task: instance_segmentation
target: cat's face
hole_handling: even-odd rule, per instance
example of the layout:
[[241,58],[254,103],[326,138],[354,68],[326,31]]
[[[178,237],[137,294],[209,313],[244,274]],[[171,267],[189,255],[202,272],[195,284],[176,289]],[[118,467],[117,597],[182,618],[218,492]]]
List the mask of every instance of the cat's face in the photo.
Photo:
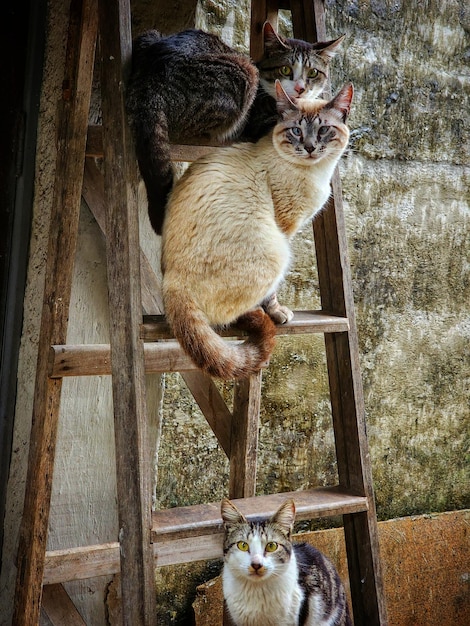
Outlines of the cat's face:
[[340,91],[331,101],[300,99],[292,101],[277,81],[276,85],[277,95],[277,106],[281,119],[275,127],[273,133],[273,143],[279,154],[288,160],[297,164],[301,163],[308,165],[330,157],[337,159],[347,146],[349,138],[349,132],[346,123],[353,95],[353,87],[350,83],[344,86]]
[[291,557],[292,547],[290,536],[295,513],[293,501],[287,501],[271,519],[267,520],[249,522],[228,499],[222,502],[222,517],[224,521],[225,534],[224,543],[224,555],[225,565],[236,578],[251,581],[255,584],[265,581],[275,574],[279,574],[287,568]]
[[258,64],[260,75],[260,83],[265,91],[274,98],[276,98],[275,80],[279,80],[285,92],[292,98],[316,98],[324,88],[328,75],[329,64],[345,36],[331,41],[312,44],[300,40],[290,39],[285,39],[277,35],[270,24],[266,22],[264,26],[264,54],[262,59]]

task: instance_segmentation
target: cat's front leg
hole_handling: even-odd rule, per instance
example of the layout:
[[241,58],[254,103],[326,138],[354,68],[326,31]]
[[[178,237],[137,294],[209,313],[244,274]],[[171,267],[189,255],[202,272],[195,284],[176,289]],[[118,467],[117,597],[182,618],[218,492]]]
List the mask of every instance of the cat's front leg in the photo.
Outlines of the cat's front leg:
[[278,302],[276,292],[275,292],[264,299],[261,305],[264,310],[276,324],[284,324],[292,320],[295,314],[287,307],[282,305]]

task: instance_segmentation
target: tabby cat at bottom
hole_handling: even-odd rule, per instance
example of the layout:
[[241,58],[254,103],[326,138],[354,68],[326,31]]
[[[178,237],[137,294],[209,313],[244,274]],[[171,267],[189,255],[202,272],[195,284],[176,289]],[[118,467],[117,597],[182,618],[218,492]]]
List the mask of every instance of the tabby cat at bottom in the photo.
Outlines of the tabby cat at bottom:
[[274,80],[279,79],[288,95],[294,98],[301,96],[315,97],[321,93],[327,77],[329,62],[343,39],[313,44],[297,40],[278,37],[268,22],[264,28],[264,54],[258,65],[261,84],[258,89],[258,70],[247,56],[231,48],[215,35],[193,28],[164,38],[157,30],[148,31],[137,37],[133,43],[132,70],[127,86],[126,106],[135,144],[140,171],[147,190],[149,218],[155,233],[161,234],[168,194],[173,186],[173,172],[170,157],[170,143],[187,143],[205,141],[226,143],[242,136],[246,140],[255,141],[270,130],[277,121]]
[[[304,222],[320,211],[330,194],[330,180],[336,165],[348,143],[349,133],[346,122],[353,94],[352,84],[346,84],[331,101],[298,99],[295,103],[287,96],[278,81],[277,93],[280,118],[273,131],[255,144],[243,143],[218,149],[194,162],[177,182],[169,198],[162,241],[163,299],[167,318],[179,343],[197,366],[211,375],[225,379],[245,377],[257,371],[268,358],[274,346],[275,321],[290,319],[293,313],[278,303],[274,293],[288,270],[291,254],[289,242]],[[242,345],[225,342],[211,326],[226,326],[236,321],[248,332],[249,337]]]
[[227,499],[223,499],[221,510],[225,533],[224,537],[223,596],[234,626],[352,626],[344,588],[334,565],[319,551],[307,543],[292,543],[291,537],[295,516],[295,505],[293,500],[287,500],[271,518],[250,521]]

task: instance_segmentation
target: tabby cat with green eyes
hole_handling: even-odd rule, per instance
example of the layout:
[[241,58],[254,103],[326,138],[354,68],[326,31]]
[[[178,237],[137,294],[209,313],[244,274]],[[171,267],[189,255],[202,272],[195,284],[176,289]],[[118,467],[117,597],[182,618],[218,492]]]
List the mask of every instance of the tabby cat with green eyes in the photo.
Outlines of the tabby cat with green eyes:
[[238,139],[254,142],[268,133],[277,122],[275,80],[279,79],[286,93],[292,98],[314,98],[320,94],[327,80],[329,63],[344,38],[312,44],[300,40],[283,38],[277,35],[270,24],[264,25],[264,54],[256,67],[247,56],[229,47],[216,35],[193,29],[163,37],[155,30],[145,32],[134,40],[131,74],[127,85],[126,106],[135,144],[138,163],[147,191],[149,219],[155,232],[161,234],[168,196],[173,186],[173,172],[171,162],[170,143],[218,142],[229,143]]
[[224,499],[221,508],[224,531],[224,563],[222,576],[224,600],[232,622],[236,626],[352,626],[343,584],[332,562],[314,547],[306,543],[293,543],[291,536],[295,519],[295,505],[293,500],[286,500],[270,518],[247,519],[229,499]]
[[250,110],[247,122],[242,133],[242,139],[256,141],[267,133],[275,125],[277,118],[275,81],[279,79],[285,92],[293,99],[301,97],[311,99],[315,98],[320,95],[328,79],[330,61],[335,55],[345,36],[325,42],[309,43],[302,40],[280,37],[270,24],[266,22],[263,29],[264,45],[263,58],[256,64],[259,72],[259,85],[255,100]]

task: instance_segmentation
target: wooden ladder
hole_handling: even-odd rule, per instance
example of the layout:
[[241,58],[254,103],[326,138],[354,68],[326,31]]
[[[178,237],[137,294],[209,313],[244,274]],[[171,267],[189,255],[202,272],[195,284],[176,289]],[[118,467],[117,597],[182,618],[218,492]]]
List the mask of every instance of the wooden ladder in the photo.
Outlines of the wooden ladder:
[[[379,560],[376,519],[364,411],[357,342],[339,179],[337,173],[333,180],[334,198],[313,223],[322,307],[321,311],[297,311],[292,322],[278,328],[278,334],[324,333],[329,376],[339,484],[333,487],[255,497],[257,447],[261,373],[235,383],[233,412],[227,408],[212,379],[194,368],[173,337],[160,311],[159,284],[139,246],[136,192],[138,179],[133,148],[125,118],[123,87],[131,51],[130,0],[71,0],[63,96],[59,111],[58,156],[48,250],[25,504],[20,533],[14,625],[37,625],[42,604],[53,624],[84,624],[63,586],[63,582],[121,572],[123,622],[132,626],[156,624],[154,567],[220,557],[222,531],[219,502],[151,512],[150,458],[146,448],[146,405],[144,383],[145,372],[180,371],[230,461],[229,495],[247,514],[271,514],[288,495],[295,497],[298,521],[342,514],[344,526],[355,625],[371,626],[387,624]],[[112,374],[116,447],[119,526],[119,542],[45,552],[62,380],[66,376]],[[111,339],[109,345],[66,345],[66,335],[81,193],[106,236]],[[267,18],[276,26],[278,8],[291,8],[295,36],[313,41],[326,39],[323,0],[252,1],[251,43],[253,59],[260,55],[262,44],[262,25]],[[87,127],[97,32],[100,36],[103,126]],[[173,146],[174,160],[192,160],[209,148],[205,147]],[[104,155],[104,178],[92,157]],[[226,334],[240,336],[235,328]]]

